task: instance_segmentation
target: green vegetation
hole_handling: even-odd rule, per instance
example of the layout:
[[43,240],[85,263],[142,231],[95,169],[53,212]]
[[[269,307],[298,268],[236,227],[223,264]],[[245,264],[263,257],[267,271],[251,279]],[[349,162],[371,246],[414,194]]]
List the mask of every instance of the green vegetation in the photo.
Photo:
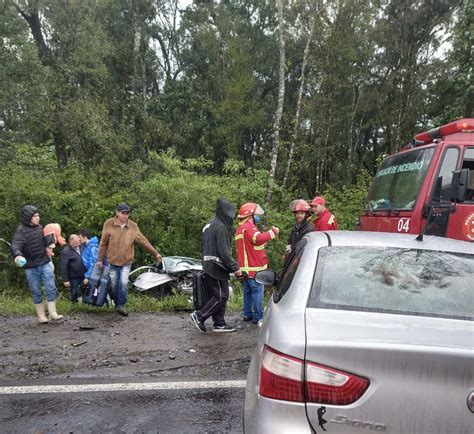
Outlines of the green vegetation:
[[[193,311],[193,306],[192,302],[187,295],[173,293],[161,299],[156,298],[146,292],[142,293],[138,293],[132,290],[128,293],[127,309],[131,312],[158,312]],[[25,289],[18,289],[14,291],[10,290],[4,290],[0,292],[0,315],[34,315],[34,309],[29,292]],[[57,303],[58,313],[69,315],[76,313],[92,313],[113,312],[115,309],[104,306],[100,308],[81,303],[75,304],[70,303],[69,298],[69,290],[63,288],[59,292]],[[240,312],[243,304],[243,295],[241,285],[237,282],[233,280],[232,284],[234,291],[227,305],[228,311]],[[267,289],[265,298],[267,302],[271,293]]]
[[[273,128],[279,89],[279,43],[276,2],[257,0],[195,2],[179,9],[173,0],[86,0],[67,2],[59,0],[3,2],[0,12],[0,238],[10,241],[23,204],[39,206],[43,223],[59,222],[67,235],[87,227],[97,235],[120,201],[133,206],[132,216],[147,237],[165,255],[199,256],[201,228],[214,214],[215,198],[224,197],[237,205],[249,201],[264,202],[269,184],[270,157],[274,141]],[[467,31],[473,4],[465,0],[428,2],[388,0],[374,2],[304,0],[284,3],[285,93],[271,203],[265,205],[269,224],[281,227],[281,237],[268,246],[271,267],[278,270],[293,218],[288,208],[290,200],[324,194],[342,229],[353,229],[370,182],[382,154],[397,151],[417,133],[460,117],[472,117],[472,32]],[[6,243],[0,241],[0,289],[2,310],[14,312],[25,296],[24,273],[12,266]],[[285,189],[281,188],[292,144],[295,150]],[[304,55],[306,62],[300,107],[297,103]],[[151,259],[138,248],[136,262],[141,265]],[[146,302],[138,301],[137,308],[146,310]],[[153,300],[152,308],[167,309]]]

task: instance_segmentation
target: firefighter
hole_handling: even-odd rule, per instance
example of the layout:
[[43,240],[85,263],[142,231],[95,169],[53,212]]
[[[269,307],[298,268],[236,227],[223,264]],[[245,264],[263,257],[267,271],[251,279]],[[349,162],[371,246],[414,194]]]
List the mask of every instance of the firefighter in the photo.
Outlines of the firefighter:
[[238,224],[235,234],[237,258],[240,269],[247,274],[244,279],[243,283],[244,287],[244,302],[242,316],[244,321],[251,321],[258,325],[263,316],[263,301],[264,289],[263,285],[257,283],[254,277],[256,272],[267,268],[268,262],[267,256],[265,250],[266,243],[276,237],[280,230],[274,226],[268,231],[261,233],[256,225],[261,219],[261,217],[264,213],[263,209],[256,203],[246,203],[241,206],[238,216]]
[[312,210],[316,217],[317,218],[313,221],[316,231],[337,230],[339,229],[335,216],[326,208],[326,202],[324,197],[320,196],[316,196],[310,204]]
[[290,202],[290,208],[294,215],[296,224],[293,227],[288,240],[288,244],[286,247],[285,256],[285,260],[294,249],[303,236],[310,232],[314,231],[314,225],[309,220],[311,215],[310,211],[310,207],[306,200],[302,199],[298,199]]

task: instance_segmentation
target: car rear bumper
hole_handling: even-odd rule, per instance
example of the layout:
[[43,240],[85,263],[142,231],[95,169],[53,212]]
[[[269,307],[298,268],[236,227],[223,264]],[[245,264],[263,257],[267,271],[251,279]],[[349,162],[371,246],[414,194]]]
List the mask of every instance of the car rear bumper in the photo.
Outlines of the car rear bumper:
[[244,430],[245,434],[286,433],[313,433],[307,419],[305,404],[292,402],[275,400],[263,397],[257,393],[246,390],[244,414]]

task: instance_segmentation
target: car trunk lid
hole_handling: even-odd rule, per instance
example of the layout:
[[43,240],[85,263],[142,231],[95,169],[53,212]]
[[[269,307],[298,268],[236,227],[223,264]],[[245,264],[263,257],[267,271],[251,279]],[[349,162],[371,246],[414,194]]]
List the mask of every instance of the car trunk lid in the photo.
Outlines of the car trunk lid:
[[468,408],[467,399],[474,386],[473,381],[473,349],[474,339],[472,322],[468,321],[420,316],[327,309],[306,308],[306,363],[314,362],[358,378],[365,378],[371,383],[362,397],[351,404],[337,405],[322,403],[307,403],[307,414],[310,422],[316,431],[326,424],[325,430],[341,432],[360,432],[361,428],[397,433],[428,432],[470,432],[473,415]]

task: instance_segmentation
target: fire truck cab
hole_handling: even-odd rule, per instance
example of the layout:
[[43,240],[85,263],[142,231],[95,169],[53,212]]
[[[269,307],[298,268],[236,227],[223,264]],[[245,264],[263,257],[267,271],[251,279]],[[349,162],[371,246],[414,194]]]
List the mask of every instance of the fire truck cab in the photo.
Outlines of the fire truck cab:
[[474,242],[474,117],[456,121],[417,135],[410,147],[384,159],[374,179],[368,195],[365,207],[361,214],[359,226],[360,230],[434,235]]

